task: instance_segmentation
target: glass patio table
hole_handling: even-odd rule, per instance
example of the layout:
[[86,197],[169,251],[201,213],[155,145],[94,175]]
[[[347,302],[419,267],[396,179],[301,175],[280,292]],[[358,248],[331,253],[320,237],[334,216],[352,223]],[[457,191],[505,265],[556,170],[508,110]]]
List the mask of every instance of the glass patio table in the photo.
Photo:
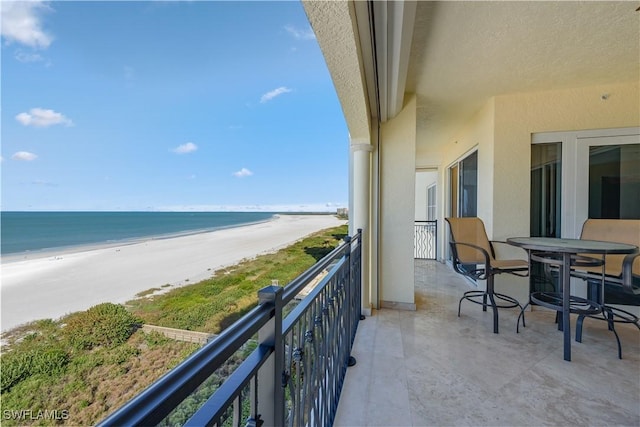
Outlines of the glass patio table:
[[[587,254],[601,255],[614,254],[629,254],[638,252],[638,247],[633,245],[612,242],[589,240],[540,237],[516,237],[507,239],[507,243],[520,247],[528,251],[529,257],[541,262],[556,265],[559,270],[559,288],[561,295],[557,293],[541,292],[532,293],[530,297],[532,301],[546,307],[554,309],[562,313],[559,324],[563,331],[564,345],[564,360],[571,361],[571,344],[570,317],[572,301],[577,302],[588,308],[583,309],[595,313],[602,312],[602,301],[592,301],[585,299],[571,296],[570,289],[570,277],[572,262],[572,256]],[[593,259],[582,257],[579,262],[595,265],[604,265],[604,259]]]

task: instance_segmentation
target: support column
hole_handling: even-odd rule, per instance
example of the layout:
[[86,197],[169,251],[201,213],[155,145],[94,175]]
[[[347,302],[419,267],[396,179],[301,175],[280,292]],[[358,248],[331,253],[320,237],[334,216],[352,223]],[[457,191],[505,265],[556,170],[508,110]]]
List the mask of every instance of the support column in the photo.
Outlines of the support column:
[[369,259],[370,249],[369,245],[371,232],[369,224],[370,214],[370,172],[371,154],[373,147],[367,139],[352,138],[350,146],[350,164],[351,168],[350,179],[349,234],[354,235],[358,229],[362,229],[362,296],[361,301],[363,314],[368,317],[371,313],[371,301]]

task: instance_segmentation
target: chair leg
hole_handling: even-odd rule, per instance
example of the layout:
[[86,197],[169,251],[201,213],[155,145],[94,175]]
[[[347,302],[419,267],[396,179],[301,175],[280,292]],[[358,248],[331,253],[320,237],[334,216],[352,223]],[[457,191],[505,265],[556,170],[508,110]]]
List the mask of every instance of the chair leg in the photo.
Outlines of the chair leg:
[[522,321],[523,327],[526,327],[525,321],[525,317],[524,313],[526,309],[530,304],[530,300],[525,306],[521,308],[521,311],[518,317],[517,321],[517,325],[516,332],[519,333],[519,330],[520,318],[522,318]]
[[582,329],[585,316],[586,315],[580,314],[577,319],[576,324],[575,342],[582,342]]
[[494,278],[491,274],[487,279],[486,287],[487,286],[486,292],[483,299],[485,303],[483,306],[483,310],[486,311],[486,298],[488,294],[491,305],[493,313],[493,325],[494,333],[498,333],[499,326],[498,325],[498,307],[495,300],[494,291]]
[[614,334],[616,338],[617,342],[618,350],[618,355],[619,359],[623,359],[622,358],[621,341],[617,332],[613,326],[613,321],[609,322],[611,330]]
[[493,325],[494,333],[499,333],[498,330],[498,308],[496,304],[494,296],[492,292],[489,296],[491,302],[493,313]]
[[[605,321],[607,321],[608,326],[608,330],[613,332],[615,336],[617,343],[618,355],[619,359],[622,359],[621,341],[617,332],[615,329],[614,313],[610,310],[604,309],[606,310],[602,313]],[[576,333],[575,338],[576,342],[582,342],[582,333],[583,323],[586,316],[582,314],[580,314],[577,319],[576,326]]]
[[614,316],[614,314],[612,310],[606,310],[606,317],[608,325],[608,329],[613,332],[616,338],[618,349],[618,355],[619,359],[622,359],[621,341],[617,332],[615,329]]
[[524,311],[524,307],[516,300],[510,296],[494,292],[494,287],[493,276],[489,276],[487,279],[487,286],[486,290],[473,290],[465,292],[463,296],[459,299],[458,306],[458,317],[461,317],[461,308],[462,302],[466,299],[475,304],[482,305],[483,312],[487,311],[488,306],[491,306],[492,311],[493,327],[494,333],[499,333],[499,308],[520,308],[521,312],[518,318],[518,328],[520,316],[523,320],[523,326],[525,326]]

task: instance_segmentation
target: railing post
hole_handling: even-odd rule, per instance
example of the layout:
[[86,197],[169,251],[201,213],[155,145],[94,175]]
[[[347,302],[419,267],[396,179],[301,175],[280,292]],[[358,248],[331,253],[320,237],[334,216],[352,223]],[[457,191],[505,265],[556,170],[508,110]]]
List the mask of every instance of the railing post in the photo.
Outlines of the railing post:
[[345,303],[342,308],[347,330],[345,336],[345,340],[344,344],[347,345],[347,366],[353,366],[356,364],[356,360],[351,354],[351,340],[353,332],[353,318],[354,314],[353,305],[353,297],[354,293],[353,286],[353,272],[351,255],[352,247],[352,236],[346,236],[344,240],[347,243],[345,255],[345,267],[347,271],[344,275],[345,299]]
[[282,333],[283,304],[282,300],[283,288],[272,284],[258,291],[259,304],[269,304],[274,306],[273,318],[261,328],[258,334],[259,345],[274,347],[274,352],[258,372],[257,379],[257,402],[253,415],[259,415],[265,426],[284,426],[284,390],[282,382],[282,376],[284,369],[284,353]]
[[356,289],[355,306],[354,321],[353,325],[357,325],[358,321],[366,319],[362,313],[361,296],[363,292],[363,264],[364,266],[363,257],[363,230],[364,229],[360,228],[357,230],[358,234],[358,239],[356,247],[357,259],[357,264],[355,282],[354,289]]

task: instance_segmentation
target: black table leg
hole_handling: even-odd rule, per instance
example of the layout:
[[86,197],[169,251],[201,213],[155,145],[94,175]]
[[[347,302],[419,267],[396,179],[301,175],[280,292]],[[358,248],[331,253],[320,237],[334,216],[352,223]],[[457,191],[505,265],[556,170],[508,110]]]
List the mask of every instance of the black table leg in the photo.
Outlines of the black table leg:
[[571,257],[571,253],[563,253],[563,264],[561,268],[562,270],[560,273],[562,277],[561,282],[563,299],[562,308],[562,328],[564,336],[564,360],[571,361],[571,339],[570,316],[571,307],[570,306],[570,277]]

